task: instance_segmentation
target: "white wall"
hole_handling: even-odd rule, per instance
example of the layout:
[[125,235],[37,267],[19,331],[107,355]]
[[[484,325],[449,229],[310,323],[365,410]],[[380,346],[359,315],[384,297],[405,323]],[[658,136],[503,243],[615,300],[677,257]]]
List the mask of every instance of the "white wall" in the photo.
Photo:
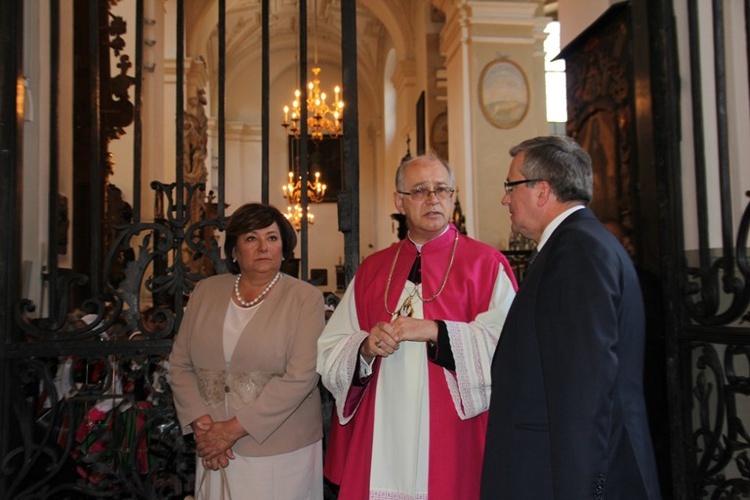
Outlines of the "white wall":
[[[683,127],[681,150],[685,246],[688,251],[697,249],[699,245],[697,211],[697,198],[692,193],[696,193],[695,156],[702,154],[706,165],[705,169],[708,216],[708,243],[711,248],[721,248],[722,244],[719,181],[719,149],[717,121],[716,85],[714,79],[712,12],[709,2],[698,2],[700,32],[701,86],[704,138],[704,150],[696,152],[693,140],[693,128],[694,115],[691,96],[692,88],[688,42],[687,8],[682,2],[676,2],[675,11],[677,28]],[[732,235],[736,235],[740,219],[749,201],[743,194],[750,189],[750,170],[747,166],[747,160],[750,156],[750,143],[747,139],[747,132],[750,128],[750,106],[748,102],[747,57],[744,27],[744,10],[740,2],[726,2],[725,6],[726,66],[728,84],[727,97],[729,148],[730,185],[732,190]]]

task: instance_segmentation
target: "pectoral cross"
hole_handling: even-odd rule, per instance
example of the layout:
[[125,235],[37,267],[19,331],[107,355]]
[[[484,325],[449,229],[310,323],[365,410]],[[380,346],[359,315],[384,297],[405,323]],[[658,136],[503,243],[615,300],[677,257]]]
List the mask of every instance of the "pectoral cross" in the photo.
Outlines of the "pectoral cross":
[[409,273],[408,279],[414,286],[414,288],[409,295],[404,301],[399,309],[398,314],[401,316],[413,317],[414,311],[412,303],[413,298],[417,292],[417,288],[421,282],[421,253],[417,253],[417,255]]
[[405,300],[402,304],[398,314],[402,316],[412,317],[414,312],[413,308],[412,303],[413,294],[410,294]]

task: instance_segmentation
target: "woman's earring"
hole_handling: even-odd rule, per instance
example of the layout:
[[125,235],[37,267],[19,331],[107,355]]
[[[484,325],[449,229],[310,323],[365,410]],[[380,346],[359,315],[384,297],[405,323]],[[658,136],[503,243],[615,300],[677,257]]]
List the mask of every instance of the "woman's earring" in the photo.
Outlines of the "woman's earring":
[[282,257],[282,261],[285,261],[285,257]]
[[237,261],[237,259],[235,258],[233,258],[233,263],[236,263]]

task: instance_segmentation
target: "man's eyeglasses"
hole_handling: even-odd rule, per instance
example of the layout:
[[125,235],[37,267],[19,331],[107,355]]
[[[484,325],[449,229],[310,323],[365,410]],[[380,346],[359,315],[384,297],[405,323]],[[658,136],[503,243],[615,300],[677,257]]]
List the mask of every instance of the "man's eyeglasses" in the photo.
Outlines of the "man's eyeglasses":
[[504,182],[504,186],[506,194],[512,193],[516,186],[527,183],[532,183],[541,181],[543,179],[525,179],[516,181],[508,182]]
[[432,190],[421,187],[417,187],[409,191],[397,191],[399,194],[408,195],[415,201],[422,201],[429,198],[430,194],[435,194],[437,198],[442,200],[449,199],[455,191],[455,189],[447,186],[440,186]]

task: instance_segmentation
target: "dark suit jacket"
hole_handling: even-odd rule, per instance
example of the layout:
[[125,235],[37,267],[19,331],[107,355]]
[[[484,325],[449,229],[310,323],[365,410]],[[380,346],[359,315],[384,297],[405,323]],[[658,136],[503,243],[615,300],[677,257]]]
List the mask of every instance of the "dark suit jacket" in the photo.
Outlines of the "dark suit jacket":
[[492,391],[482,481],[482,498],[489,500],[574,500],[595,499],[652,500],[660,498],[645,408],[642,383],[645,323],[642,296],[635,271],[626,251],[586,208],[568,216],[550,237],[527,272],[505,322],[492,365]]

